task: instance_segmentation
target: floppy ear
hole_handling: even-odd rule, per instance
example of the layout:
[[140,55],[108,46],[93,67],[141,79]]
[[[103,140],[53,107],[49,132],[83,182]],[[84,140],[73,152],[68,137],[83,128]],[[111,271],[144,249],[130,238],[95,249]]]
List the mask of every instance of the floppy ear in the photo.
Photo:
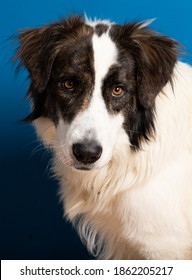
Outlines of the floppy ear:
[[17,51],[16,58],[20,60],[19,67],[24,65],[27,69],[29,73],[33,86],[38,92],[42,92],[46,87],[50,76],[51,70],[56,54],[53,50],[53,41],[51,37],[50,27],[43,27],[41,28],[32,29],[21,32],[18,37],[20,45]]
[[18,36],[19,46],[15,58],[19,60],[19,67],[24,66],[26,67],[29,73],[31,80],[32,85],[34,90],[38,92],[44,91],[48,83],[50,77],[52,66],[62,44],[68,37],[73,36],[76,31],[83,25],[83,21],[81,17],[77,16],[78,17],[71,17],[64,19],[57,23],[52,24],[44,27],[36,28],[22,31]]
[[151,31],[148,27],[144,27],[137,25],[133,31],[131,37],[133,41],[135,49],[134,48],[134,53],[136,64],[136,74],[139,100],[144,108],[150,108],[154,103],[155,99],[157,95],[168,82],[172,83],[173,73],[173,69],[177,60],[177,56],[179,52],[177,48],[179,44],[175,41],[170,38]]

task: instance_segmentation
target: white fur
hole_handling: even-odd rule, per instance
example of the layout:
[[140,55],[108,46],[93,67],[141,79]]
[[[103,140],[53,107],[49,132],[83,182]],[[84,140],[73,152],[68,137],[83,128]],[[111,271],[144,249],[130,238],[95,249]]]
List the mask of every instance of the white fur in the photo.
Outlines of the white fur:
[[94,18],[94,21],[93,19],[88,17],[86,13],[84,14],[85,22],[86,24],[92,27],[94,27],[98,24],[104,24],[110,26],[114,23],[112,22],[111,21],[106,19],[102,20],[100,19]]
[[[119,128],[121,117],[117,120],[109,120],[103,104],[102,109],[105,121],[101,125],[102,134],[107,122],[117,122],[118,131],[113,149],[112,157],[109,163],[101,168],[88,171],[78,171],[65,164],[55,157],[54,171],[60,179],[61,186],[60,190],[61,200],[63,201],[66,215],[78,228],[81,238],[86,242],[89,249],[101,258],[110,259],[192,259],[192,67],[180,62],[176,66],[174,72],[174,94],[171,87],[168,83],[156,99],[156,131],[155,140],[151,139],[150,143],[144,144],[141,151],[132,154],[129,148],[129,140],[123,128]],[[53,140],[53,123],[40,119],[35,123],[39,136],[40,134],[47,145],[49,139],[55,143],[61,140],[55,130],[55,139]],[[96,95],[96,86],[93,100],[86,112],[78,117],[83,118],[85,127],[88,114],[94,111],[91,120],[97,112],[93,108],[94,103],[101,102],[99,90],[99,82],[103,75],[98,78],[98,90]],[[65,125],[61,122],[60,126]]]

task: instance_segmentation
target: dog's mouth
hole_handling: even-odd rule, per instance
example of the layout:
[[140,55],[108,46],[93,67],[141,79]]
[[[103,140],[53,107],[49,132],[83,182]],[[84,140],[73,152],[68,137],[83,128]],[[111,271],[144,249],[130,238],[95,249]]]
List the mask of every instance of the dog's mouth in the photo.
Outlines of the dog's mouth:
[[93,168],[86,166],[74,166],[75,169],[81,171],[89,171],[93,169]]
[[94,162],[96,163],[88,164],[84,164],[77,161],[73,161],[73,163],[69,165],[74,169],[80,171],[91,171],[101,169],[107,165],[108,165],[111,160],[108,161],[100,163]]

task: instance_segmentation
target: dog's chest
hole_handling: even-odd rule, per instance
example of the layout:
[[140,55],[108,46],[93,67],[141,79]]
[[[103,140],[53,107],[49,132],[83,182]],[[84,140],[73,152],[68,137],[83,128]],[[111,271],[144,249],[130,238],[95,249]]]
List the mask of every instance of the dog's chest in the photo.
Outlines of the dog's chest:
[[[114,195],[112,189],[113,185],[109,184],[104,190],[104,184],[102,184],[103,189],[99,186],[98,182],[92,178],[80,180],[73,176],[69,176],[67,181],[63,181],[62,189],[66,214],[72,222],[78,217],[82,215],[83,219],[79,228],[80,234],[82,236],[82,232],[85,228],[94,233],[92,236],[101,236],[102,240],[108,243],[108,247],[113,249],[115,253],[106,253],[104,257],[109,258],[129,259],[136,258],[162,259],[177,258],[184,258],[181,254],[187,247],[186,243],[190,238],[189,226],[183,210],[183,197],[183,193],[188,186],[184,177],[186,169],[181,170],[181,167],[177,162],[168,168],[167,166],[149,180],[136,185],[131,188],[118,193]],[[97,182],[96,186],[93,182]],[[82,238],[86,239],[86,235]],[[90,242],[94,243],[94,239]]]
[[[96,227],[98,231],[110,245],[108,246],[115,248],[117,255],[113,258],[119,258],[132,259],[136,258],[167,259],[173,256],[177,259],[181,258],[181,253],[186,244],[186,240],[189,240],[190,234],[187,230],[187,225],[180,208],[173,204],[179,205],[179,197],[174,197],[165,199],[164,194],[160,192],[154,195],[154,193],[145,195],[143,191],[137,190],[132,193],[116,198],[110,206],[108,212],[90,215],[84,216]],[[95,207],[93,203],[93,209]]]

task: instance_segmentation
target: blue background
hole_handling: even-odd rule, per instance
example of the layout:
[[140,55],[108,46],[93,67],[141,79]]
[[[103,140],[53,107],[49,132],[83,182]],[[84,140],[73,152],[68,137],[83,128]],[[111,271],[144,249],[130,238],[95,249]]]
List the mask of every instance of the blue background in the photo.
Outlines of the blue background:
[[[192,4],[191,0],[178,1],[174,0],[149,1],[101,0],[94,1],[86,0],[77,1],[73,0],[68,1],[56,0],[52,1],[46,0],[35,0],[31,1],[21,0],[12,0],[8,1],[2,1],[0,11],[0,259],[85,259],[90,258],[70,224],[64,221],[63,216],[62,206],[58,201],[58,184],[51,178],[47,164],[50,159],[50,154],[41,149],[31,126],[19,123],[20,119],[26,116],[29,106],[24,98],[28,85],[25,71],[16,78],[13,65],[9,61],[14,52],[15,46],[8,38],[18,30],[31,27],[36,27],[71,13],[86,13],[89,17],[105,18],[121,23],[135,19],[141,20],[155,18],[152,27],[165,34],[173,37],[184,45],[186,52],[192,53],[192,22],[191,18]],[[182,59],[191,63],[191,56],[187,55]]]

